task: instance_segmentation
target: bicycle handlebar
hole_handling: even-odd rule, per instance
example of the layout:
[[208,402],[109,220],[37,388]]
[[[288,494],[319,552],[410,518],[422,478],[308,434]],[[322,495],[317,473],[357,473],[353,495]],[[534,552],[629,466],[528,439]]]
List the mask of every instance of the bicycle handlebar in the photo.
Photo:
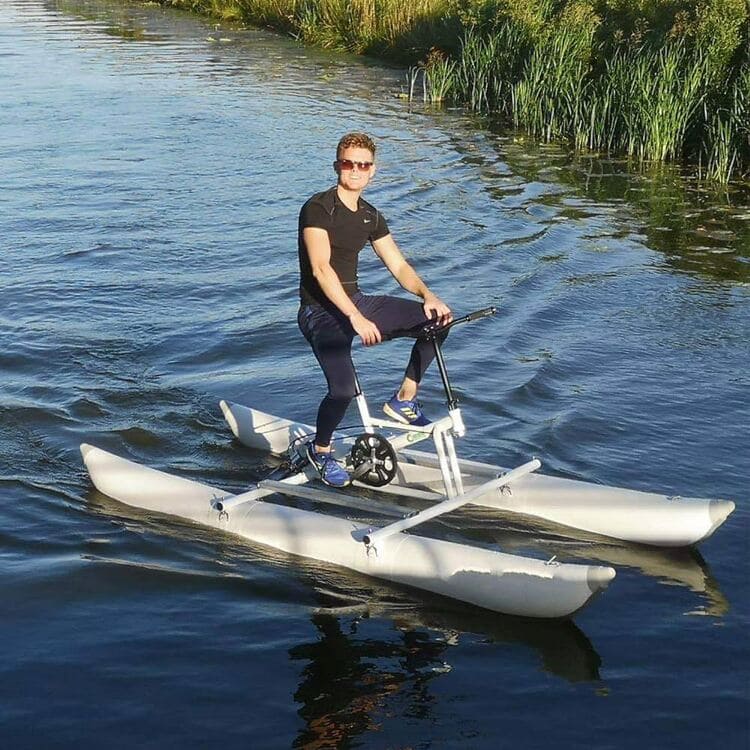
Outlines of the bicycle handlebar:
[[409,329],[404,329],[395,331],[390,334],[389,338],[395,338],[401,336],[415,336],[419,340],[430,340],[435,338],[440,334],[447,331],[454,326],[463,323],[471,322],[492,316],[497,312],[496,306],[490,306],[473,312],[458,318],[454,319],[448,324],[442,325],[436,322],[431,322]]

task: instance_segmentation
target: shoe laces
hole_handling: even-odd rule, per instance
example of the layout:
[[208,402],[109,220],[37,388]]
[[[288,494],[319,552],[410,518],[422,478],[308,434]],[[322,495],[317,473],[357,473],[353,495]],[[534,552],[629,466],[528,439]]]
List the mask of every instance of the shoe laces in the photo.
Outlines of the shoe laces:
[[323,469],[332,463],[336,464],[337,463],[331,452],[318,452],[313,448],[313,453],[315,457],[316,462],[320,463],[321,467]]

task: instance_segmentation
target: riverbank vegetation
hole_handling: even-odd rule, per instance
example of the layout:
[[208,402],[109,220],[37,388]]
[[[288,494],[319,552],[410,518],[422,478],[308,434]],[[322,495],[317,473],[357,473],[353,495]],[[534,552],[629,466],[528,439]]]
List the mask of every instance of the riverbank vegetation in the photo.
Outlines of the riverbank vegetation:
[[307,43],[391,59],[409,67],[406,89],[429,102],[462,105],[544,141],[566,142],[579,151],[626,155],[638,163],[687,162],[695,167],[701,177],[724,184],[733,179],[750,179],[750,26],[747,0],[159,0],[164,4],[186,8],[235,22],[266,26],[292,35]]

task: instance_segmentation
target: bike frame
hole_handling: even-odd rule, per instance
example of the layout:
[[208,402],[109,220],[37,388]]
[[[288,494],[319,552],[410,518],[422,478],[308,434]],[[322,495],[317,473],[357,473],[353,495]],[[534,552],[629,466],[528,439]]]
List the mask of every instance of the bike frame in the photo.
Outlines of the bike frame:
[[[415,338],[430,341],[434,348],[435,358],[445,392],[448,415],[423,427],[408,425],[396,421],[377,418],[371,415],[366,399],[355,372],[356,388],[357,392],[355,398],[365,433],[375,434],[376,428],[395,430],[403,433],[388,441],[396,452],[408,446],[431,437],[435,445],[439,465],[444,485],[446,498],[454,498],[464,493],[462,478],[454,440],[465,435],[466,431],[458,401],[452,389],[441,347],[441,335],[455,325],[480,319],[495,314],[497,308],[489,307],[459,318],[444,326],[432,324],[420,331]],[[403,335],[408,335],[414,332],[403,332]]]

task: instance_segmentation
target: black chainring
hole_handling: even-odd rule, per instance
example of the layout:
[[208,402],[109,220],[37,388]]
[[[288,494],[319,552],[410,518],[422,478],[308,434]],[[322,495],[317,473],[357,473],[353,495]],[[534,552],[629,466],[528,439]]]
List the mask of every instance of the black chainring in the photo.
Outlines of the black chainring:
[[397,471],[397,459],[396,452],[386,438],[380,435],[365,433],[357,437],[351,450],[350,457],[354,473],[354,478],[370,486],[378,487],[386,485],[395,478]]

